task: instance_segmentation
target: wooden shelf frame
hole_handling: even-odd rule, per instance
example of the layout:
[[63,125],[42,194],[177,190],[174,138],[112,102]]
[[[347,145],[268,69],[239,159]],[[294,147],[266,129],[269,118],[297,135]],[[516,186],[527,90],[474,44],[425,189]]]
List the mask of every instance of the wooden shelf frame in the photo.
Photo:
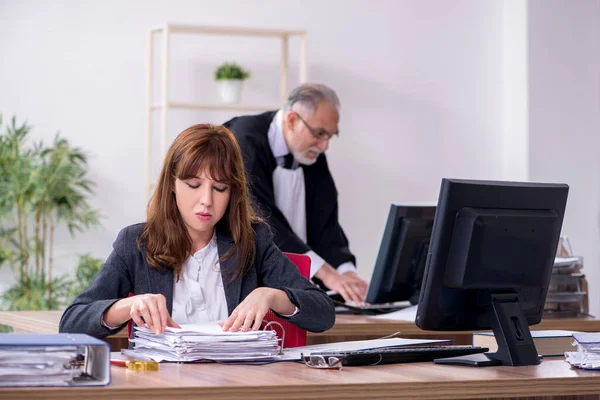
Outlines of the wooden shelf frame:
[[[149,30],[147,40],[147,94],[146,109],[147,119],[146,123],[145,170],[145,187],[148,192],[148,200],[154,189],[152,182],[152,154],[153,150],[152,129],[152,119],[154,111],[160,111],[160,131],[159,152],[161,160],[165,156],[168,142],[168,118],[170,109],[211,110],[235,110],[259,112],[277,108],[281,105],[227,104],[195,103],[173,101],[169,100],[169,92],[170,80],[169,73],[170,51],[170,39],[173,34],[237,36],[280,39],[281,47],[280,104],[284,102],[288,94],[289,38],[293,36],[298,36],[300,40],[299,79],[301,84],[308,80],[307,43],[307,32],[303,30],[289,30],[236,27],[191,25],[166,23]],[[160,65],[160,83],[161,90],[160,99],[157,104],[153,99],[153,77],[154,41],[156,35],[160,35],[162,59]]]

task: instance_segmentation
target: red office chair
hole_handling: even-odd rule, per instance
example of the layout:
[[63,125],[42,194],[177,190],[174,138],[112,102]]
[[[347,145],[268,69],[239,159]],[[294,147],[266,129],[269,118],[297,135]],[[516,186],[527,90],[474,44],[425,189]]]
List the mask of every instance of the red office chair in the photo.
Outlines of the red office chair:
[[[130,342],[131,338],[132,331],[133,321],[134,320],[130,319],[127,326],[127,332],[128,342]],[[131,291],[128,295],[128,297],[134,296],[134,293],[132,292]]]
[[[306,331],[292,324],[288,321],[278,317],[271,311],[269,311],[264,318],[267,322],[275,321],[281,324],[281,325],[285,331],[285,336],[282,335],[281,328],[276,324],[269,325],[269,327],[275,330],[279,338],[284,338],[284,348],[298,347],[306,345]],[[293,253],[282,253],[285,255],[298,267],[300,274],[308,279],[310,275],[311,258],[306,255]],[[128,331],[128,341],[131,337],[132,325],[132,320],[130,320],[127,327]],[[133,296],[133,293],[129,293],[129,296]]]
[[[285,335],[282,335],[281,328],[276,324],[269,325],[269,329],[273,329],[277,332],[277,336],[284,339],[283,347],[288,348],[297,347],[306,345],[306,331],[294,325],[288,321],[278,317],[270,310],[263,319],[269,322],[274,321],[279,322],[285,331]],[[298,267],[300,274],[308,279],[310,275],[311,260],[308,255],[292,253],[282,253],[285,255]]]

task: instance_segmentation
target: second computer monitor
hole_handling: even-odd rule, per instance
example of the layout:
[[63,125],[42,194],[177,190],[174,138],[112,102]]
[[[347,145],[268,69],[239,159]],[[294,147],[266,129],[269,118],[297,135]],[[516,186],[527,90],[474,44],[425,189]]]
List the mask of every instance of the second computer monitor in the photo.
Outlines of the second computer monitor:
[[442,183],[415,323],[422,329],[459,331],[493,329],[498,346],[497,352],[481,357],[441,360],[440,362],[480,365],[500,364],[509,365],[532,365],[540,362],[528,325],[538,324],[541,319],[567,202],[568,186],[561,184],[444,179]]
[[436,207],[432,205],[415,205],[411,206],[392,204],[390,209],[366,298],[366,303],[377,304],[408,300],[415,305],[418,299],[420,286],[423,274]]

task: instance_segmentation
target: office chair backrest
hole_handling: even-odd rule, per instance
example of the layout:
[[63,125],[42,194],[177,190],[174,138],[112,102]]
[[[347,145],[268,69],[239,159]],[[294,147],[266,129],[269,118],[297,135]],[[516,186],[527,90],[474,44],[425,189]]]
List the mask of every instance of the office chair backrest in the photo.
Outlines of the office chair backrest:
[[[297,347],[306,345],[306,331],[294,325],[287,320],[277,317],[271,309],[265,316],[264,319],[268,322],[275,321],[281,324],[285,331],[285,335],[282,335],[281,328],[276,324],[269,325],[269,329],[273,329],[277,332],[277,336],[284,339],[283,346],[285,348]],[[311,260],[308,256],[303,254],[289,253],[282,253],[285,255],[298,267],[300,274],[308,279],[310,275]]]
[[[306,331],[292,324],[288,321],[278,317],[270,310],[266,315],[264,319],[269,322],[274,321],[279,322],[283,327],[285,331],[284,344],[285,348],[297,347],[306,345]],[[287,256],[298,268],[301,275],[309,279],[310,273],[311,260],[308,256],[303,254],[289,253],[282,253]],[[281,328],[275,324],[272,324],[268,327],[275,329],[279,338],[282,338]],[[127,326],[128,332],[128,339],[131,339],[132,329],[132,320],[130,320]],[[129,293],[129,296],[133,296],[133,293]]]

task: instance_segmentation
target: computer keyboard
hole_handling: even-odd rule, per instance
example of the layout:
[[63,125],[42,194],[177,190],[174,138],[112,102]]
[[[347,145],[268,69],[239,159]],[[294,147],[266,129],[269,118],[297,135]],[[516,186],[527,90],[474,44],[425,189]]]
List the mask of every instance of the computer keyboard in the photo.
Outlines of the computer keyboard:
[[391,303],[373,304],[361,304],[356,302],[346,301],[348,302],[333,300],[334,304],[338,307],[342,307],[348,310],[358,314],[372,314],[387,313],[403,309],[412,305],[407,301]]
[[406,302],[383,303],[377,304],[369,304],[367,303],[363,304],[358,302],[350,301],[346,301],[346,302],[339,304],[349,307],[364,309],[401,309],[410,306],[410,303]]
[[418,362],[426,362],[441,358],[460,356],[488,352],[489,348],[475,346],[459,345],[454,345],[450,346],[436,346],[414,347],[382,348],[376,349],[347,351],[334,351],[314,352],[309,354],[312,356],[319,355],[327,359],[330,357],[335,357],[341,360],[342,366],[360,366],[399,363]]

